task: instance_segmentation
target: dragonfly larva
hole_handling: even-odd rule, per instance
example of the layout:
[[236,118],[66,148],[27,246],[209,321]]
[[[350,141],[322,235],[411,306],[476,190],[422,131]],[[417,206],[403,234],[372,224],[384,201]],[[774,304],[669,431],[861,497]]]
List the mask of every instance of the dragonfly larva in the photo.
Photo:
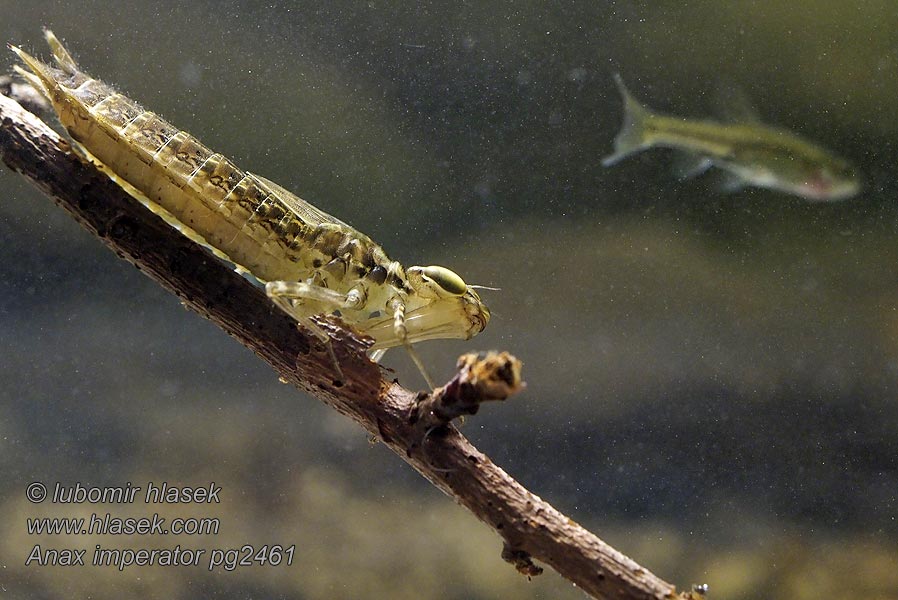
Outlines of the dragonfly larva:
[[346,323],[375,340],[369,352],[376,361],[391,347],[405,346],[430,386],[434,387],[411,344],[430,339],[451,338],[469,339],[484,329],[491,314],[474,289],[451,270],[438,266],[404,268],[367,236],[261,176],[241,170],[228,159],[204,146],[197,139],[82,71],[56,37],[48,29],[44,32],[56,65],[48,66],[17,47],[9,46],[30,70],[16,69],[49,99],[64,127],[81,148],[124,187],[182,231],[266,283],[266,291],[273,302],[324,341],[333,356],[327,334],[310,318],[315,315],[338,313]]

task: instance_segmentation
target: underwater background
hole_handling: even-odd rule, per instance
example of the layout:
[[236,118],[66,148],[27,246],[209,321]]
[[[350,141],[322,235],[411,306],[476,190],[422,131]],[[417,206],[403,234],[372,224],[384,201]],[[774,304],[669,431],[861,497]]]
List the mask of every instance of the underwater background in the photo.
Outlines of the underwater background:
[[[51,27],[85,69],[249,170],[262,174],[371,236],[404,265],[445,264],[470,282],[502,289],[481,292],[494,317],[474,340],[425,342],[417,347],[437,381],[447,380],[460,353],[475,349],[504,348],[523,360],[527,392],[468,419],[462,432],[526,487],[680,589],[707,582],[712,599],[898,598],[898,214],[895,158],[898,135],[898,5],[887,1],[618,2],[182,2],[0,0],[0,38],[47,59],[41,26]],[[580,598],[584,595],[551,571],[529,582],[500,559],[501,540],[351,422],[279,381],[271,368],[105,248],[22,178],[3,167],[0,179],[0,587],[7,598],[120,597],[197,598]],[[850,200],[821,204],[756,187],[725,194],[710,174],[682,181],[672,173],[672,152],[651,149],[603,169],[623,115],[614,73],[650,107],[680,116],[713,117],[715,90],[722,84],[744,88],[767,123],[786,128],[845,156],[863,172],[863,190]],[[239,547],[245,544],[296,544],[294,565],[209,572],[201,567],[43,567],[24,563],[36,543],[52,547]],[[183,507],[30,504],[23,491],[33,481],[104,486],[158,482],[222,485],[221,505]],[[27,535],[27,517],[84,517],[107,511],[120,516],[210,516],[222,519],[218,536],[178,538]],[[392,351],[383,360],[406,386],[421,387],[420,376],[402,351]],[[7,51],[0,72],[10,72],[15,56]]]

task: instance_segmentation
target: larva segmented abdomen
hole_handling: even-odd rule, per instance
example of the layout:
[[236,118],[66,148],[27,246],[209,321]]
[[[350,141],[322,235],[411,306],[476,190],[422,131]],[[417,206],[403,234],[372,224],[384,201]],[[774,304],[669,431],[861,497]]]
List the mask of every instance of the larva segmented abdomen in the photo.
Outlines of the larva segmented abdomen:
[[[271,192],[255,178],[239,168],[223,155],[214,152],[193,137],[100,81],[76,75],[65,82],[79,84],[73,89],[64,91],[88,114],[88,120],[71,118],[67,128],[78,141],[116,176],[126,181],[217,250],[261,279],[283,279],[302,276],[303,260],[297,260],[297,253],[284,253],[285,248],[309,231],[271,197]],[[285,234],[288,230],[294,233],[289,239]]]
[[[313,276],[328,279],[330,285],[349,289],[355,279],[343,277],[351,270],[354,277],[363,277],[381,262],[385,269],[391,262],[380,247],[364,235],[271,182],[241,170],[228,159],[104,83],[83,73],[54,36],[48,36],[57,67],[47,66],[21,50],[15,49],[34,74],[27,75],[46,92],[69,134],[119,182],[148,200],[151,207],[195,240],[205,244],[263,280],[303,281]],[[336,265],[326,272],[318,270],[332,263]]]

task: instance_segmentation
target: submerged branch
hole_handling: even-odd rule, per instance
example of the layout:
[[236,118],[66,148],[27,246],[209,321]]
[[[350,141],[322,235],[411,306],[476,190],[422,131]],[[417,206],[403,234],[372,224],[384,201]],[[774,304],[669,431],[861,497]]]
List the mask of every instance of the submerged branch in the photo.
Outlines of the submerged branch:
[[364,352],[368,342],[329,320],[320,323],[333,336],[333,347],[346,379],[338,383],[331,356],[316,338],[301,330],[256,287],[138,203],[93,166],[81,161],[55,132],[11,100],[0,95],[0,156],[7,166],[25,176],[114,251],[176,295],[187,306],[212,321],[268,362],[282,378],[348,416],[383,442],[431,482],[494,529],[504,540],[503,556],[526,574],[537,575],[540,569],[532,563],[531,557],[547,564],[593,597],[613,599],[662,599],[675,597],[674,587],[627,558],[516,482],[450,425],[441,426],[436,434],[411,421],[419,402],[415,393],[383,378],[380,367],[368,360]]

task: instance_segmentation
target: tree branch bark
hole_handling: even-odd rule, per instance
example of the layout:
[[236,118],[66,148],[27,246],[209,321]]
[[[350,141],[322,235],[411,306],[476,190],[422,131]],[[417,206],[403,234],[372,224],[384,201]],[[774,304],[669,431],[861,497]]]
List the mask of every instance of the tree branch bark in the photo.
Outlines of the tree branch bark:
[[417,394],[385,379],[380,367],[365,358],[367,342],[332,321],[320,321],[333,337],[333,346],[346,379],[338,383],[329,352],[276,308],[261,291],[201,247],[187,239],[124,192],[93,166],[82,161],[52,129],[7,97],[0,95],[0,156],[7,166],[25,176],[121,257],[130,262],[180,298],[184,304],[222,328],[272,366],[281,378],[353,419],[436,486],[494,529],[506,541],[503,556],[524,572],[536,574],[527,567],[530,556],[544,562],[596,599],[662,599],[676,597],[675,588],[611,547],[519,484],[476,448],[452,426],[441,428],[440,433],[429,432],[412,423]]

